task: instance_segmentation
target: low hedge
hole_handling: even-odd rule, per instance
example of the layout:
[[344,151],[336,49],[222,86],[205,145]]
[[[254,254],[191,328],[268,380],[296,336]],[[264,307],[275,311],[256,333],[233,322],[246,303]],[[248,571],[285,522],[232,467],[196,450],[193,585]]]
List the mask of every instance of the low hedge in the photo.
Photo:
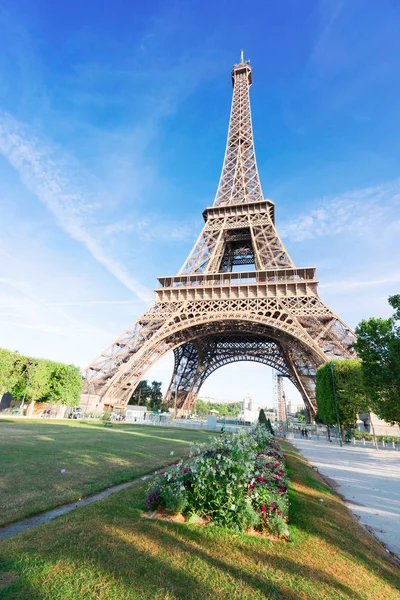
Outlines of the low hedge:
[[149,510],[164,510],[173,514],[181,513],[190,521],[198,517],[209,518],[213,524],[224,526],[239,531],[254,529],[263,533],[269,533],[279,537],[288,537],[288,510],[287,483],[283,455],[278,443],[268,431],[265,425],[259,424],[249,432],[235,434],[225,433],[219,437],[210,439],[206,444],[194,446],[188,458],[175,463],[172,468],[160,473],[150,484],[146,503]]
[[[357,430],[350,430],[350,437],[359,440],[365,439],[367,441],[373,441],[373,433],[364,432]],[[388,443],[394,442],[400,445],[400,436],[376,435],[376,438],[379,443],[383,440]]]

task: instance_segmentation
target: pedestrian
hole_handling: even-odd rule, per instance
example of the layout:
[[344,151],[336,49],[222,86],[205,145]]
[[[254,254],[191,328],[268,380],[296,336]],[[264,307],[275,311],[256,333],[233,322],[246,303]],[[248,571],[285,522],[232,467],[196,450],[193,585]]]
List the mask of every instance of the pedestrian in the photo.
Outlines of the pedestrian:
[[304,429],[301,429],[301,437],[303,440],[304,436]]

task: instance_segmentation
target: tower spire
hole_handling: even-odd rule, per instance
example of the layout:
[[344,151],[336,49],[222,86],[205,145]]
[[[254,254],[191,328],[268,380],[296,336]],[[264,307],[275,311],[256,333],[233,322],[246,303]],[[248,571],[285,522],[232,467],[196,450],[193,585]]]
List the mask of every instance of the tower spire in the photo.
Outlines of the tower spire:
[[226,151],[220,180],[213,206],[231,205],[259,201],[263,200],[263,196],[257,168],[254,145],[251,117],[249,90],[252,83],[252,70],[249,63],[244,61],[244,51],[241,50],[240,63],[234,65],[232,72],[233,93]]

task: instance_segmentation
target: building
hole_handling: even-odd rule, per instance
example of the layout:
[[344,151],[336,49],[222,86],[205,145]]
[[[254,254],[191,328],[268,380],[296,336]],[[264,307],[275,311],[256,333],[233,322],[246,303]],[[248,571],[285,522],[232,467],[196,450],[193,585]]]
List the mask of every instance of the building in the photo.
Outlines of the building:
[[258,421],[260,410],[263,408],[267,419],[270,419],[271,423],[276,420],[276,415],[275,411],[268,411],[265,407],[260,404],[256,402],[248,395],[241,403],[241,410],[237,418],[247,422],[253,423]]
[[147,408],[146,406],[132,405],[127,405],[126,410],[125,417],[125,421],[130,423],[146,421],[148,419]]
[[301,404],[295,403],[289,400],[287,404],[287,410],[288,414],[292,415],[296,415],[296,413],[302,411],[300,410],[304,410],[304,404]]
[[360,425],[359,429],[371,433],[375,432],[375,435],[395,436],[400,437],[400,427],[397,425],[392,425],[385,421],[380,419],[375,413],[371,412],[372,413],[364,413],[359,415]]

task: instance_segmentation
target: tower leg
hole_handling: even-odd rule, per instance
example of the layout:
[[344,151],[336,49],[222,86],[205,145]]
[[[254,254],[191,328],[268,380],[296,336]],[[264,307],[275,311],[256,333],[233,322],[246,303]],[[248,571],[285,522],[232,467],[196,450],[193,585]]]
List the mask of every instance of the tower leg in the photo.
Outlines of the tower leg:
[[174,349],[175,364],[172,378],[167,392],[164,399],[170,408],[174,408],[176,414],[182,414],[189,411],[194,403],[191,399],[194,385],[199,368],[199,353],[195,342],[188,342]]

